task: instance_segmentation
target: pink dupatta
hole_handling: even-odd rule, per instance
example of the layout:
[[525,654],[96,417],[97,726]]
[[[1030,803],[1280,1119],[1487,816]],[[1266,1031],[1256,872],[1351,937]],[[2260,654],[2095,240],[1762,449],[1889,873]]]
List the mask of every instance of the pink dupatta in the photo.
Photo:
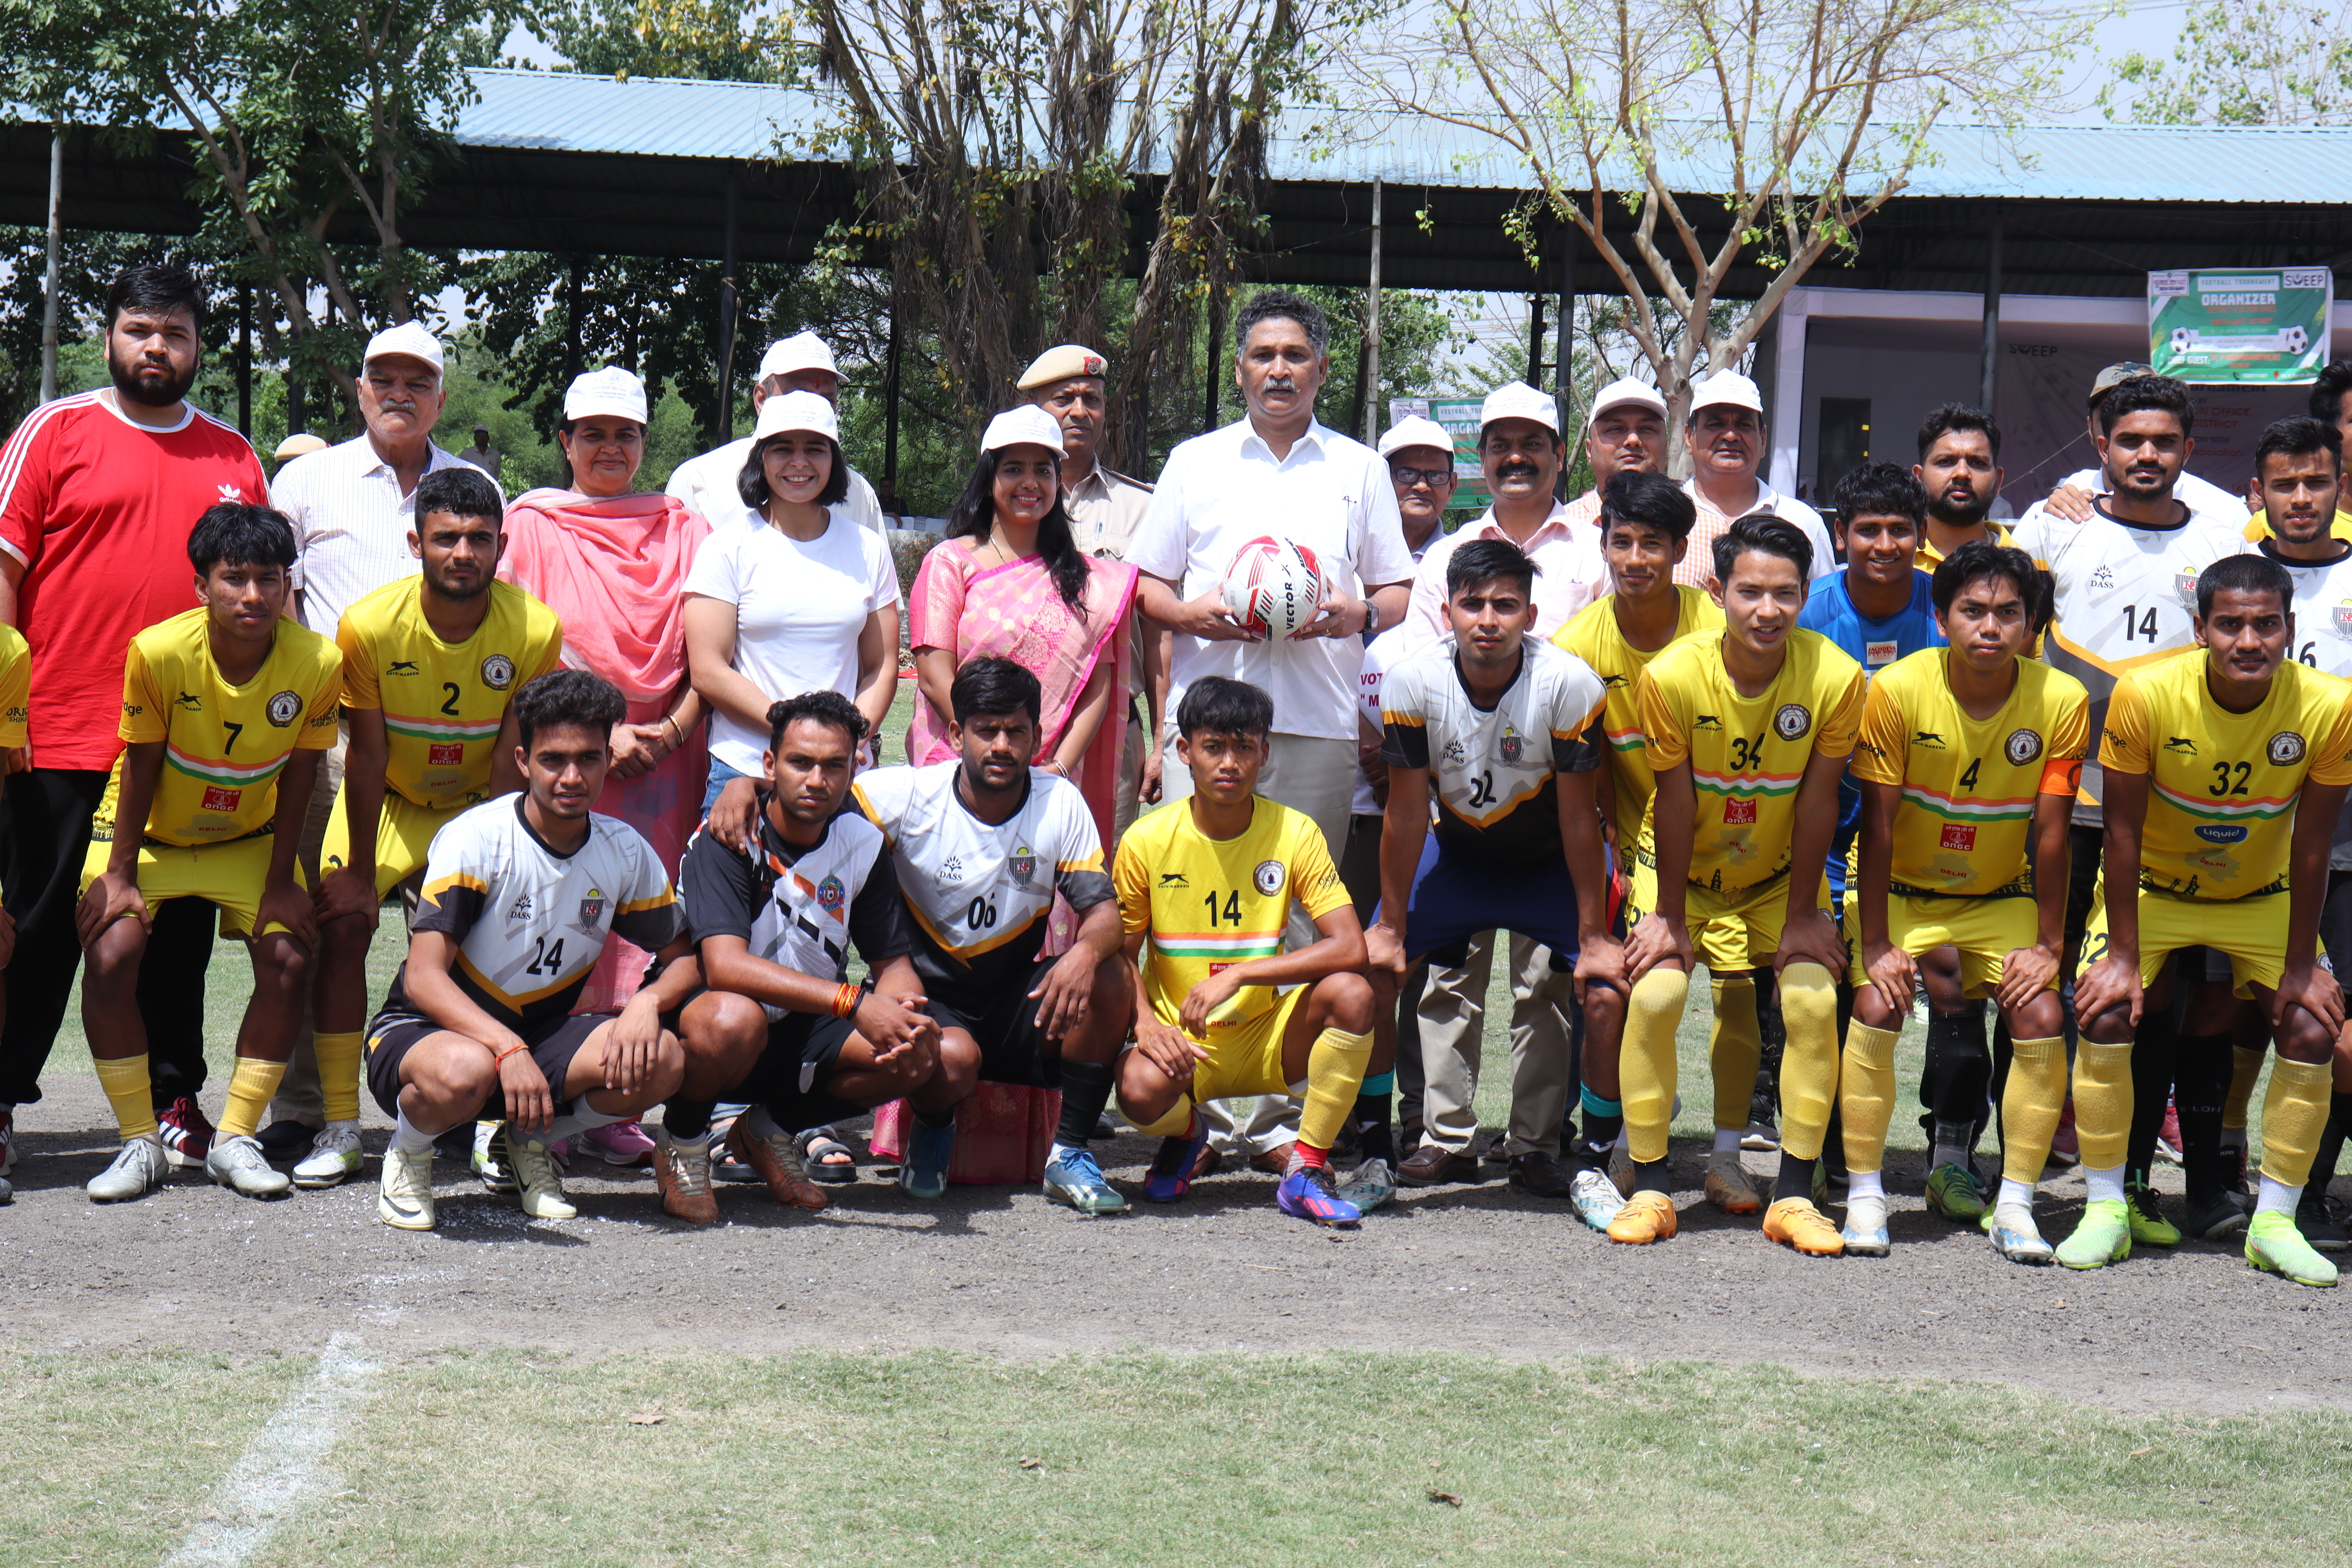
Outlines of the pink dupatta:
[[[1110,704],[1075,779],[1093,813],[1103,845],[1110,846],[1131,647],[1128,631],[1138,580],[1137,569],[1112,559],[1088,558],[1083,619],[1063,602],[1040,556],[985,568],[973,558],[967,540],[937,545],[923,560],[910,600],[910,646],[950,650],[959,666],[978,656],[1009,657],[1036,675],[1044,690],[1039,756],[1047,758],[1065,735],[1089,679],[1107,663],[1110,668]],[[928,700],[918,699],[912,731],[909,760],[919,765],[950,758],[944,726]]]
[[[626,699],[629,723],[652,724],[673,705],[686,673],[681,587],[709,524],[672,498],[651,492],[601,499],[542,488],[513,500],[507,514],[508,541],[498,574],[550,605],[563,625],[563,663],[612,680]],[[708,764],[705,733],[698,726],[660,766],[640,778],[609,781],[596,809],[627,824],[646,837],[673,876],[699,816]],[[574,1011],[608,1013],[623,1006],[639,987],[648,955],[616,937],[610,940]]]

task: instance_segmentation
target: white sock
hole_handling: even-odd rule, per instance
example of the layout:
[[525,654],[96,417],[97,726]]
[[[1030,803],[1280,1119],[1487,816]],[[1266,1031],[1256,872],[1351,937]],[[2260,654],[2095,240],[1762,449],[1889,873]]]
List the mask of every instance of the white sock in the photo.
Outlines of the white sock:
[[1613,1151],[1629,1150],[1629,1133],[1621,1124],[1621,1130],[1612,1146]]
[[395,1128],[392,1139],[392,1146],[402,1152],[412,1155],[429,1152],[434,1146],[436,1134],[422,1131],[414,1125],[404,1108],[398,1110]]
[[2120,1203],[2125,1200],[2124,1168],[2120,1165],[2102,1170],[2084,1169],[2084,1175],[2087,1192],[2086,1202],[2113,1201]]
[[2261,1178],[2256,1212],[2278,1212],[2292,1215],[2295,1212],[2304,1190],[2302,1186],[2287,1186],[2263,1174]]
[[2003,1177],[1995,1206],[2012,1206],[2031,1211],[2036,1189],[2033,1185]]
[[1055,1139],[1049,1150],[1049,1163],[1059,1162],[1068,1156],[1086,1152],[1085,1146],[1068,1144]]
[[608,1113],[593,1110],[584,1094],[571,1102],[564,1111],[552,1119],[549,1127],[541,1132],[524,1135],[533,1143],[550,1143],[573,1138],[589,1130],[615,1124],[629,1120],[633,1112]]
[[709,1129],[706,1127],[702,1132],[692,1137],[666,1133],[673,1146],[682,1149],[700,1151],[708,1147],[711,1135]]
[[1745,1127],[1738,1129],[1717,1129],[1714,1133],[1713,1152],[1738,1152],[1745,1131]]
[[1848,1200],[1850,1204],[1856,1199],[1875,1199],[1884,1202],[1883,1172],[1849,1172]]
[[1931,1169],[1954,1164],[1967,1166],[1969,1163],[1967,1142],[1974,1129],[1970,1126],[1955,1126],[1937,1121],[1933,1126],[1934,1138],[1931,1160]]

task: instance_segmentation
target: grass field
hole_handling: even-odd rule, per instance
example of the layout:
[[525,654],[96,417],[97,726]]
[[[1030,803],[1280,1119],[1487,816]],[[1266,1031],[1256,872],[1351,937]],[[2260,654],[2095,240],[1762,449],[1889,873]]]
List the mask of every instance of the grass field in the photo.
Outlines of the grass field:
[[[2352,1529],[2337,1504],[2352,1417],[2315,1414],[2222,1420],[2110,1415],[2024,1394],[1935,1384],[1806,1380],[1770,1368],[1505,1364],[1444,1355],[1178,1358],[1147,1354],[1008,1363],[960,1355],[556,1359],[519,1352],[443,1357],[376,1370],[358,1385],[348,1430],[252,1564],[1024,1563],[2326,1563],[2352,1558]],[[0,1495],[0,1554],[18,1563],[158,1562],[194,1524],[238,1522],[215,1489],[268,1416],[313,1373],[311,1357],[5,1356],[17,1483]]]

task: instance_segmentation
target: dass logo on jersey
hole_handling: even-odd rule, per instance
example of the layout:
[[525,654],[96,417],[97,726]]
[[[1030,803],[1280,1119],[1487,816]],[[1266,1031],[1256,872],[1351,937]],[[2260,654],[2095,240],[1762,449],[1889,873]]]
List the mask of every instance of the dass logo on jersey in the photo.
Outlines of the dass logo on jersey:
[[242,789],[213,785],[208,785],[204,790],[200,808],[207,813],[233,814],[237,811],[242,795]]
[[465,746],[463,742],[428,742],[428,766],[460,766],[464,761]]
[[1730,796],[1725,800],[1723,817],[1724,824],[1737,826],[1749,826],[1759,822],[1759,805],[1757,800],[1751,797]]
[[1940,849],[1963,853],[1973,852],[1978,830],[1976,826],[1968,824],[1946,824],[1941,829],[1939,846]]

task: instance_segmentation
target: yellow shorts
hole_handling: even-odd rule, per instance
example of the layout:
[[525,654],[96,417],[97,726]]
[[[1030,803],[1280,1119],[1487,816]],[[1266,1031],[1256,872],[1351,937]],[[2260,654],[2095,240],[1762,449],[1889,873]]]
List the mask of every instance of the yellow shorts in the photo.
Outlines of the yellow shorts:
[[[2151,984],[2172,952],[2199,945],[2229,956],[2235,995],[2250,999],[2254,985],[2274,990],[2283,977],[2290,893],[2284,891],[2224,901],[2182,900],[2142,889],[2137,896],[2141,982]],[[2104,875],[2087,923],[2076,978],[2105,955],[2109,947]]]
[[[2036,935],[2038,908],[2032,897],[1918,898],[1890,894],[1887,900],[1888,938],[1893,944],[1915,956],[1948,945],[1958,949],[1964,994],[1970,998],[1989,996],[1997,989],[2008,952],[2032,945]],[[1849,892],[1843,933],[1851,950],[1849,981],[1856,989],[1869,983],[1863,960],[1859,907]]]
[[[1205,1043],[1211,1056],[1195,1066],[1189,1096],[1193,1103],[1242,1096],[1289,1093],[1290,1086],[1282,1068],[1283,1043],[1289,1024],[1310,988],[1301,984],[1276,996],[1274,1005],[1255,1018],[1232,1027],[1213,1030]],[[1180,1124],[1168,1136],[1183,1131]],[[1148,1134],[1153,1128],[1139,1128]]]
[[[377,829],[375,877],[378,900],[388,897],[393,889],[425,868],[432,842],[441,827],[470,806],[463,804],[445,808],[424,807],[388,788],[383,796]],[[320,863],[321,874],[345,867],[350,856],[350,832],[347,808],[348,786],[337,795],[322,842]]]
[[[1766,960],[1777,953],[1785,917],[1788,888],[1785,879],[1776,878],[1760,887],[1727,896],[1692,883],[1685,897],[1686,925],[1697,963],[1717,973],[1735,973],[1766,967]],[[1644,858],[1637,858],[1623,914],[1627,931],[1656,908],[1656,868]],[[1826,913],[1832,909],[1826,876],[1817,887],[1818,908]]]
[[[196,898],[211,902],[220,910],[219,932],[224,937],[247,939],[266,879],[275,838],[267,829],[225,842],[189,847],[150,842],[140,848],[133,875],[150,909],[176,898]],[[84,891],[106,870],[113,847],[110,839],[93,839],[86,855],[79,888]],[[298,885],[307,885],[298,858],[293,873]],[[284,931],[284,926],[272,921],[270,931]]]

